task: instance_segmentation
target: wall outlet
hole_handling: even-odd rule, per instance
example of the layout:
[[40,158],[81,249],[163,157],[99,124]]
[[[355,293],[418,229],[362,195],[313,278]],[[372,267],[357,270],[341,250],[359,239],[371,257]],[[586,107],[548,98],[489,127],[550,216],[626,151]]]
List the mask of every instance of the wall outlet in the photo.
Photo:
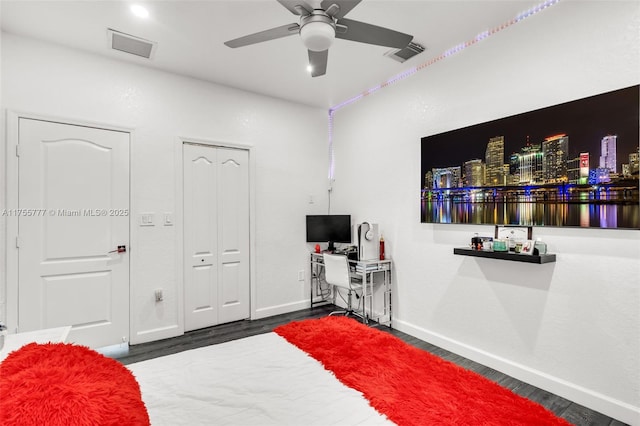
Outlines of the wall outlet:
[[305,279],[305,272],[304,270],[300,270],[299,272],[298,270],[298,281],[304,281]]
[[156,289],[155,292],[155,300],[156,302],[160,302],[163,301],[164,296],[163,295],[163,289]]

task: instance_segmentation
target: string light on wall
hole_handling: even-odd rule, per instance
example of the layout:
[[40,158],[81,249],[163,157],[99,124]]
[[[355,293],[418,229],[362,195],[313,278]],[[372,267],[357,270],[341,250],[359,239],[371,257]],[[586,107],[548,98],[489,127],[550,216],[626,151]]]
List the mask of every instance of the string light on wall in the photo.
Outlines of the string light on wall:
[[385,82],[349,99],[342,102],[330,108],[330,111],[336,111],[363,98],[364,97],[374,93],[380,89],[386,87],[406,78],[427,67],[446,58],[458,53],[471,46],[509,27],[546,9],[547,8],[560,2],[560,0],[547,0],[527,10],[520,13],[512,19],[504,23],[489,30],[485,30],[477,35],[472,39],[468,41],[460,43],[454,46],[428,61],[395,76]]
[[333,117],[334,113],[342,108],[358,101],[365,97],[406,78],[440,61],[458,53],[475,44],[511,26],[537,14],[538,13],[560,2],[560,0],[547,0],[527,10],[520,13],[512,19],[504,23],[489,30],[483,31],[470,40],[456,45],[437,56],[424,63],[405,71],[374,87],[362,93],[344,101],[330,108],[328,112],[329,130],[329,181],[333,183],[335,167],[335,158],[333,146]]
[[328,124],[329,146],[329,174],[328,176],[330,183],[334,180],[334,174],[335,164],[334,160],[333,139],[333,116],[334,110],[330,108],[328,116]]

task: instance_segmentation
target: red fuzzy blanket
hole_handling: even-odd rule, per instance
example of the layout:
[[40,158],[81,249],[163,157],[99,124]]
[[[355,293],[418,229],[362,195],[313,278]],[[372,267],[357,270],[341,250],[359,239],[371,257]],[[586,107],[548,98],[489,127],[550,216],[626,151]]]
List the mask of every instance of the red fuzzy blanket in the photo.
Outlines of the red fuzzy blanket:
[[350,318],[329,316],[320,319],[295,322],[276,328],[275,332],[319,361],[346,385],[363,393],[373,407],[399,425],[550,425],[569,426],[568,422],[555,416],[540,405],[517,395],[480,375],[412,346],[389,334],[366,326]]
[[67,344],[40,344],[32,343],[10,354],[0,365],[0,424],[4,426],[21,425],[58,425],[62,426],[85,425],[149,425],[149,418],[137,382],[129,370],[117,361],[106,357],[86,347]]

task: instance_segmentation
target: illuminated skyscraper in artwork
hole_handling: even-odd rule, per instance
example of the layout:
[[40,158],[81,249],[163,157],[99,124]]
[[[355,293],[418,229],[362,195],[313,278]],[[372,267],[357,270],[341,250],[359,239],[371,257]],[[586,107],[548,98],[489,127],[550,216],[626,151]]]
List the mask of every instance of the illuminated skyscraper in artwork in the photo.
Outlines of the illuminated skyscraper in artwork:
[[529,144],[521,149],[519,156],[519,184],[529,184],[542,183],[543,178],[542,174],[543,166],[543,155],[541,149],[541,145],[537,144]]
[[486,172],[486,179],[485,184],[489,186],[500,185],[505,185],[504,162],[504,136],[497,136],[490,139],[487,145],[485,156]]
[[515,152],[509,156],[508,168],[507,185],[518,185],[520,182],[520,172],[519,168],[520,164],[520,154]]
[[484,181],[485,170],[485,166],[480,159],[474,159],[468,161],[464,163],[463,170],[463,186],[468,187],[478,187],[483,185]]
[[589,166],[590,156],[588,152],[582,152],[584,153],[580,153],[580,178],[579,183],[584,184],[586,184],[588,180],[589,174]]
[[568,160],[567,165],[567,169],[568,183],[575,184],[580,183],[580,157],[576,157]]
[[543,177],[544,183],[560,183],[568,181],[567,170],[569,137],[565,134],[560,134],[548,137],[542,142],[543,164]]
[[425,178],[424,187],[425,189],[429,189],[433,188],[433,174],[431,171],[427,171],[425,174]]
[[616,159],[616,155],[617,135],[609,135],[604,137],[601,141],[601,154],[600,158],[599,167],[603,169],[609,169],[609,171],[615,173],[617,172]]
[[639,147],[635,153],[633,153],[629,154],[629,174],[638,177],[638,176],[640,169],[640,149]]
[[438,168],[432,168],[433,184],[433,188],[459,188],[461,181],[461,166],[456,167]]

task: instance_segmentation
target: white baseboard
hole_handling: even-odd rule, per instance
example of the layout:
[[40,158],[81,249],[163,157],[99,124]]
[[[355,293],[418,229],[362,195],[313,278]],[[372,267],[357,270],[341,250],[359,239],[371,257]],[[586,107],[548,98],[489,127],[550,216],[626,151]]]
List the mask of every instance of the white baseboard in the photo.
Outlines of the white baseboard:
[[174,324],[163,327],[147,330],[140,331],[136,333],[131,335],[130,343],[133,345],[138,344],[159,340],[167,338],[176,337],[184,334],[184,330],[181,330],[178,324]]
[[265,318],[273,316],[287,313],[308,308],[310,308],[310,301],[308,299],[280,305],[267,307],[263,308],[259,308],[254,311],[251,319],[253,320]]
[[597,392],[517,363],[444,336],[416,326],[401,320],[393,319],[393,327],[398,330],[489,367],[539,388],[547,391],[594,410],[613,418],[631,425],[640,426],[640,408]]

